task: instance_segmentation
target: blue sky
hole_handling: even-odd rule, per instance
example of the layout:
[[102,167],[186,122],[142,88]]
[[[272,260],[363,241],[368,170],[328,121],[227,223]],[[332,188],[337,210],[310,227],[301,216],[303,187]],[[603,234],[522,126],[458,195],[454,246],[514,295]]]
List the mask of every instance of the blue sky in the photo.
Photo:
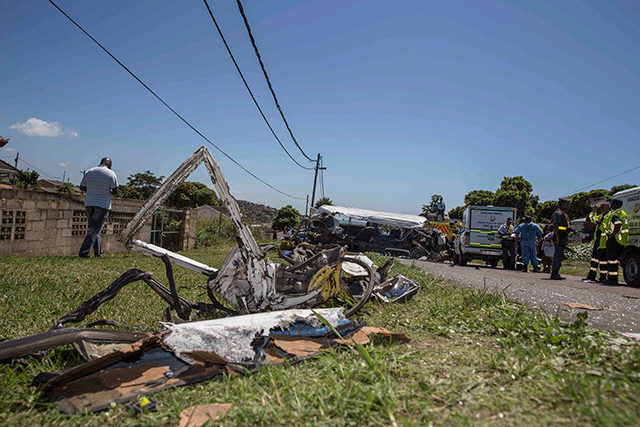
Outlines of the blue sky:
[[[542,201],[565,195],[613,175],[640,166],[640,7],[636,1],[540,2],[452,1],[441,2],[313,1],[244,1],[243,5],[280,104],[302,149],[313,159],[320,152],[324,163],[324,193],[338,205],[417,214],[435,192],[444,196],[448,209],[463,204],[464,195],[474,189],[496,190],[504,176],[524,175]],[[202,1],[56,0],[57,4],[198,130],[246,168],[281,191],[304,200],[285,197],[250,177],[185,125],[46,0],[27,0],[0,4],[0,135],[12,139],[0,152],[0,158],[12,163],[18,151],[23,169],[35,167],[44,178],[65,176],[78,184],[82,171],[97,164],[103,156],[111,156],[121,184],[132,174],[148,170],[165,177],[202,145],[207,146],[222,168],[234,197],[278,207],[290,204],[304,212],[306,195],[312,196],[313,172],[301,169],[288,158],[266,126],[233,66]],[[234,0],[210,0],[211,8],[253,92],[282,143],[301,164],[312,166],[294,145],[274,104]],[[640,168],[595,187],[606,188],[623,183],[640,184]],[[201,166],[190,179],[210,183],[205,169]]]

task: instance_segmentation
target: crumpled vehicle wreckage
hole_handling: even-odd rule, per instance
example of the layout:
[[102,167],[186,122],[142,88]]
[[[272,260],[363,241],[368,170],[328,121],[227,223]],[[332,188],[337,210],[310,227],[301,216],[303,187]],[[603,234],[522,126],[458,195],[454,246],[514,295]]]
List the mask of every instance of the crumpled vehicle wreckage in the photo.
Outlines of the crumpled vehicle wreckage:
[[[64,412],[104,410],[110,402],[122,402],[163,389],[205,380],[224,372],[251,372],[264,363],[292,363],[339,344],[348,336],[366,343],[368,334],[373,333],[397,338],[406,342],[408,338],[380,329],[365,329],[363,324],[348,320],[373,294],[381,301],[406,301],[417,292],[419,285],[402,275],[387,279],[393,259],[378,269],[366,255],[346,256],[346,247],[337,245],[323,246],[300,244],[289,257],[282,253],[276,245],[258,245],[246,225],[242,222],[238,205],[230,193],[221,171],[208,150],[202,146],[170,176],[143,205],[121,235],[130,249],[159,257],[165,264],[168,288],[153,278],[152,273],[133,268],[124,273],[106,288],[57,321],[49,332],[11,341],[0,342],[0,362],[72,343],[87,363],[59,374],[42,374],[34,380]],[[225,205],[238,232],[237,245],[227,256],[219,270],[179,254],[132,238],[176,187],[188,177],[204,161],[220,200]],[[152,335],[124,331],[91,329],[92,326],[118,324],[112,321],[97,321],[82,329],[63,327],[68,323],[80,322],[105,302],[115,298],[121,288],[141,279],[167,303],[165,331]],[[210,302],[191,302],[179,296],[173,277],[173,264],[207,275],[207,292]],[[287,263],[276,263],[265,256],[272,249]],[[197,314],[210,314],[218,319],[194,322]],[[340,307],[318,309],[317,313],[305,309],[330,304]]]
[[347,246],[350,251],[357,252],[374,252],[396,256],[404,256],[416,259],[424,257],[429,257],[446,249],[447,245],[446,235],[435,227],[429,226],[429,221],[425,217],[329,205],[324,205],[316,210],[310,217],[304,218],[297,230],[292,233],[293,243],[306,242],[322,245],[334,244]]

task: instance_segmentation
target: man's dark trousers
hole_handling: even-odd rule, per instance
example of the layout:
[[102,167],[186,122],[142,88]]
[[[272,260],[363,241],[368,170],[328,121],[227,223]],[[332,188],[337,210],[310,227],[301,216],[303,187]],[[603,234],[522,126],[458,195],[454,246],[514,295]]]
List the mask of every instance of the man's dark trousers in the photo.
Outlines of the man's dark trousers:
[[89,257],[90,255],[91,247],[94,247],[94,256],[98,256],[102,255],[100,234],[108,215],[108,209],[92,206],[86,206],[86,211],[89,224],[89,229],[80,249],[79,254],[80,257]]
[[565,238],[560,238],[559,245],[555,246],[555,250],[553,256],[551,269],[552,273],[550,274],[558,274],[561,267],[561,264],[564,259],[564,252],[566,247],[568,243],[568,237],[563,237]]
[[502,242],[502,253],[503,267],[506,269],[514,269],[516,260],[516,244],[515,240],[511,239],[504,239]]

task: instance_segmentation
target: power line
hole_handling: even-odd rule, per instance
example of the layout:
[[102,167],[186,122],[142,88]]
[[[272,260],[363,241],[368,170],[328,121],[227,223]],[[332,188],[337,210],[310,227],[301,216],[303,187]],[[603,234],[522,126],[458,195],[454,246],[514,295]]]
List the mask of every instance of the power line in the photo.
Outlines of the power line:
[[620,176],[638,169],[640,169],[640,166],[636,166],[636,167],[610,177],[602,180],[595,183],[582,188],[569,194],[565,195],[565,197],[573,195],[581,191],[594,186],[612,179]]
[[207,0],[203,0],[205,4],[213,22],[234,65],[257,108],[268,127],[275,138],[284,151],[291,159],[295,163],[300,167],[306,170],[313,170],[313,167],[305,167],[295,160],[282,143],[276,134],[263,112],[249,86],[235,59],[225,38],[211,10]]
[[248,170],[220,148],[215,145],[206,137],[171,107],[121,62],[86,31],[59,7],[51,0],[48,1],[57,9],[105,52],[154,96],[182,121],[202,138],[235,164],[251,176],[260,182],[277,192],[291,198],[299,200],[306,200],[303,198],[295,197],[280,190],[274,187],[270,184],[261,179]]
[[269,88],[274,99],[277,108],[288,130],[293,141],[303,155],[311,162],[315,162],[315,160],[311,159],[302,149],[298,143],[288,123],[280,106],[277,98],[263,63],[254,38],[252,34],[251,29],[244,11],[241,1],[237,0],[237,4],[244,21],[246,27],[252,44],[257,57],[266,80]]
[[37,171],[51,178],[56,180],[60,180],[60,177],[56,177],[34,166],[27,162],[21,158],[19,158],[18,161],[23,163],[27,165],[36,171]]

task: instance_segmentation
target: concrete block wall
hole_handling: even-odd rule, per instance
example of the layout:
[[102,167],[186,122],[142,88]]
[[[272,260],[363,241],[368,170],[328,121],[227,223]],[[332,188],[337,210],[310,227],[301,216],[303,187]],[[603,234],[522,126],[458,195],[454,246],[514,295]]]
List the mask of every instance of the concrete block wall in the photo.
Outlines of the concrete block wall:
[[[87,222],[84,205],[84,195],[13,189],[0,189],[0,256],[23,255],[77,255],[87,230]],[[102,231],[102,245],[105,252],[121,252],[127,250],[117,238],[144,202],[139,200],[112,198],[112,207],[106,224]],[[146,224],[135,238],[145,241],[150,240],[151,224]]]

